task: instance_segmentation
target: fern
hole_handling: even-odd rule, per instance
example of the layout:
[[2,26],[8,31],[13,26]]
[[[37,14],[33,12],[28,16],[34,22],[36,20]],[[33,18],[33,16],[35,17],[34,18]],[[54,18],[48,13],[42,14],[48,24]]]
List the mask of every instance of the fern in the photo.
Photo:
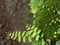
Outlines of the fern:
[[[8,35],[11,39],[16,40],[19,42],[21,42],[21,40],[24,42],[26,42],[27,37],[28,38],[28,42],[32,42],[32,41],[34,37],[36,41],[38,41],[40,37],[39,33],[42,31],[36,27],[33,28],[33,26],[31,27],[30,25],[28,26],[27,27],[28,30],[24,31],[21,33],[21,31],[19,31],[9,32]],[[31,29],[28,29],[29,28]]]

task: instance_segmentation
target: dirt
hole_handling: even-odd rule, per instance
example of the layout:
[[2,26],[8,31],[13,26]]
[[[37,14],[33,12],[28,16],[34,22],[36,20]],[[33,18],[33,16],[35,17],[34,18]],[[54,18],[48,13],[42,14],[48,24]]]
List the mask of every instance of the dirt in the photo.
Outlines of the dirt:
[[24,31],[25,29],[26,24],[30,23],[31,24],[32,24],[33,18],[32,19],[32,14],[30,13],[30,9],[28,3],[29,5],[29,0],[0,0],[0,45],[29,45],[29,43],[27,41],[26,43],[14,41],[10,39],[9,40],[7,36],[6,38],[6,34],[5,36],[4,34],[9,31],[13,31],[17,30],[20,31]]
[[30,12],[29,5],[28,7],[29,0],[12,0],[14,1],[10,0],[11,1],[7,0],[6,1],[7,9],[10,15],[11,15],[12,23],[14,26],[15,30],[21,30],[21,31],[25,30],[24,26],[25,27],[27,23],[32,23],[32,14]]

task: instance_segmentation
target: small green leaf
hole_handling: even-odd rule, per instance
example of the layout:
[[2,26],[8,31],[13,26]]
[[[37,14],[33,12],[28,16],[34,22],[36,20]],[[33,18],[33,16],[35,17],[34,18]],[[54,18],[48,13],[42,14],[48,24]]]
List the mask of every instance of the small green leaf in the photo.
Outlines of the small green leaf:
[[23,41],[25,44],[26,40],[26,37],[23,37]]
[[40,41],[39,40],[40,35],[36,35],[36,41]]
[[42,45],[45,45],[45,42],[43,38],[42,41]]
[[23,31],[22,33],[22,37],[25,35],[26,31]]
[[49,44],[51,40],[50,39],[46,39],[47,42],[48,40]]
[[34,30],[32,30],[27,32],[29,33],[30,36],[33,31]]
[[31,36],[28,36],[28,42],[30,42],[31,44],[32,40]]
[[14,36],[15,31],[14,31],[11,36],[11,40]]
[[57,14],[60,15],[60,11],[57,11]]
[[34,33],[30,36],[33,38],[36,36],[36,32],[32,32]]
[[49,23],[49,25],[52,25],[52,23]]
[[29,34],[27,31],[25,35],[27,37]]
[[18,35],[18,42],[21,42],[21,31],[19,31],[17,37]]
[[25,28],[28,28],[29,26],[29,24],[27,24]]
[[54,35],[52,36],[55,38],[58,36]]
[[55,24],[58,22],[54,21]]
[[60,34],[60,28],[58,28],[57,33]]
[[43,38],[44,34],[45,33],[42,33],[41,38]]
[[13,34],[11,32],[7,35],[9,35],[9,37]]
[[44,6],[43,4],[42,8],[46,7]]
[[57,21],[60,22],[60,19]]
[[40,34],[41,30],[39,30],[38,29],[37,34]]
[[18,42],[21,42],[21,37],[18,37]]
[[32,28],[28,27],[27,30],[30,30]]
[[35,27],[35,25],[34,25],[31,27],[32,31]]
[[55,11],[57,10],[53,10],[53,13],[57,12]]
[[14,41],[17,37],[18,31],[16,31],[15,36],[13,39]]
[[59,26],[60,28],[60,25]]
[[54,32],[54,34],[57,34],[57,32]]
[[59,20],[57,16],[56,21],[58,21]]
[[37,32],[38,28],[39,27],[35,27],[34,30],[34,32]]
[[48,8],[48,12],[50,9],[51,8]]
[[51,9],[55,8],[53,7],[52,5]]
[[54,20],[51,21],[54,22]]

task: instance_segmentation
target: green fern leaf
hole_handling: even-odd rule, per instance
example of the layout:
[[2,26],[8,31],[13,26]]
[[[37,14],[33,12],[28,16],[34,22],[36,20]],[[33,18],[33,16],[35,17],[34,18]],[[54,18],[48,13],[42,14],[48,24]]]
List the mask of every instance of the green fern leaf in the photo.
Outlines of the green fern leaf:
[[19,42],[21,42],[21,31],[19,31],[17,35],[18,41]]
[[28,36],[28,42],[30,42],[31,44],[32,40],[31,36]]

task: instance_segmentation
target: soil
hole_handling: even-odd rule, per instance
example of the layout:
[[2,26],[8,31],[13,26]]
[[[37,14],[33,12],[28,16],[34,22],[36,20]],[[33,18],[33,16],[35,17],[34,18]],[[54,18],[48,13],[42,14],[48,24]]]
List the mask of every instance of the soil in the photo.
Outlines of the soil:
[[14,41],[10,39],[7,38],[9,37],[6,37],[5,33],[9,31],[13,31],[17,30],[20,31],[24,31],[25,30],[25,26],[29,23],[32,24],[33,18],[32,17],[32,13],[30,13],[30,9],[28,3],[29,5],[29,0],[0,0],[0,45],[30,45],[27,41],[26,43]]
[[24,27],[25,27],[27,23],[32,23],[32,18],[33,20],[32,15],[30,12],[30,9],[28,5],[29,4],[29,0],[12,0],[14,1],[10,0],[6,0],[6,4],[8,12],[9,13],[11,17],[12,23],[14,26],[15,30],[23,30],[21,31],[25,30]]

